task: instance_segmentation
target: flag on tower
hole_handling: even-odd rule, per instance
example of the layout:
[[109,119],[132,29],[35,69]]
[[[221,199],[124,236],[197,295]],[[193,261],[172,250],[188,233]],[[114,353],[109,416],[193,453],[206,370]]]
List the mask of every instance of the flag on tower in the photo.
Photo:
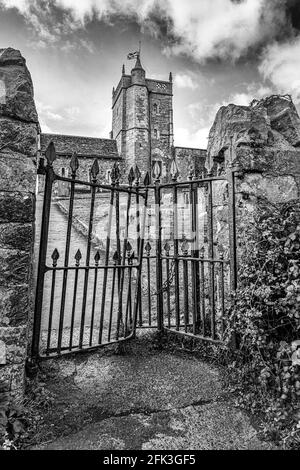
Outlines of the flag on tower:
[[134,51],[136,52],[129,53],[127,57],[128,60],[131,60],[135,58],[139,57],[140,52],[138,51]]

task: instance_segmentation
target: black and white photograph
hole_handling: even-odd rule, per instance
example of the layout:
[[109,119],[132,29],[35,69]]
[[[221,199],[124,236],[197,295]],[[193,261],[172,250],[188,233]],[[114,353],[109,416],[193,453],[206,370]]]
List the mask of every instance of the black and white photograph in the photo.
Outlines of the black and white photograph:
[[130,468],[146,465],[204,466],[204,451],[286,451],[300,450],[300,0],[0,0],[0,444],[1,456],[43,456],[53,451],[88,451],[98,465],[121,465]]

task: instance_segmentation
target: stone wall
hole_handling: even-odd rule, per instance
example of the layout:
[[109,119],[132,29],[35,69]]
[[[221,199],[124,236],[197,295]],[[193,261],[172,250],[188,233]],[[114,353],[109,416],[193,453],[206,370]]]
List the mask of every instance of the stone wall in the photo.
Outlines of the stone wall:
[[24,60],[19,51],[9,49],[0,49],[0,88],[3,92],[0,102],[0,403],[5,401],[22,399],[24,388],[24,377],[29,331],[29,324],[33,307],[32,267],[34,234],[37,139],[38,129],[38,119],[34,102],[32,81]]
[[[241,171],[240,178],[236,178],[236,200],[238,253],[241,257],[246,248],[247,226],[253,223],[253,215],[258,205],[258,201],[262,199],[270,203],[284,203],[298,199],[300,195],[300,151],[299,147],[300,119],[291,98],[287,96],[271,96],[260,101],[255,101],[249,106],[238,106],[231,104],[219,110],[209,135],[207,167],[215,172],[225,171],[231,166]],[[228,186],[222,182],[214,185],[214,192],[213,196],[216,216],[215,225],[217,242],[224,243],[224,235],[228,228]]]
[[205,164],[207,155],[206,150],[190,148],[176,147],[174,149],[174,154],[178,168],[179,176],[180,180],[188,180],[190,171],[192,168],[195,176],[199,178],[204,175],[206,171]]

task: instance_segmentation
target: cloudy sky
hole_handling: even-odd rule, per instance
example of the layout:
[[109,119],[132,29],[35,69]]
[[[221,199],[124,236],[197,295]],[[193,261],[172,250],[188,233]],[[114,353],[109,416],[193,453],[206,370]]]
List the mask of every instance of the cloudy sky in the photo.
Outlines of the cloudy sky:
[[117,85],[120,77],[122,64],[126,65],[126,72],[130,72],[133,62],[126,60],[127,53],[137,49],[139,40],[142,40],[142,62],[148,77],[167,80],[171,70],[174,77],[174,117],[176,145],[206,148],[207,136],[216,112],[221,105],[230,103],[247,104],[254,98],[260,98],[273,93],[290,93],[300,112],[300,0],[0,0],[0,48],[11,46],[20,50],[26,59],[34,81],[36,100],[43,132],[48,132],[107,137],[111,128],[111,97],[112,87]]

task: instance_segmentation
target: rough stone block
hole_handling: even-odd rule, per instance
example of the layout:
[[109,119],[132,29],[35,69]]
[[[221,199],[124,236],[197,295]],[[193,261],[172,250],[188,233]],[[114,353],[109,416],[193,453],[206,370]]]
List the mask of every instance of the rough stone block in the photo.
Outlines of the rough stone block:
[[18,119],[30,122],[38,123],[38,118],[33,96],[33,86],[30,74],[25,64],[25,59],[21,56],[20,52],[11,48],[0,49],[0,79],[5,89],[5,100],[0,105],[0,114],[7,116],[11,116]]
[[15,250],[8,250],[0,249],[0,284],[6,286],[27,283],[29,280],[29,276],[31,268],[31,253],[22,252]]
[[0,127],[1,131],[0,136],[0,148],[1,152],[12,154],[13,152],[22,154],[31,157],[36,157],[37,149],[37,133],[38,129],[36,124],[32,123],[25,123],[21,121],[17,121],[13,119],[6,117],[0,116]]
[[26,357],[27,347],[27,326],[22,327],[0,327],[0,345],[2,341],[4,345],[5,344],[6,364],[17,364],[24,363]]
[[30,290],[27,284],[23,285],[18,285],[13,288],[0,287],[0,326],[7,326],[16,327],[26,325],[31,311],[31,305]]
[[0,340],[0,365],[5,365],[7,361],[6,358],[6,345],[4,341]]
[[297,198],[298,196],[298,188],[295,180],[293,176],[267,176],[253,173],[255,174],[247,174],[239,187],[238,191],[243,193],[243,192],[256,197],[260,196],[266,198],[271,202],[276,203],[284,203]]
[[33,224],[0,224],[0,248],[10,248],[25,251],[30,251],[33,245],[33,240],[34,236],[33,231]]
[[[0,192],[0,223],[8,222],[9,223],[19,223],[34,222],[34,208],[35,196],[31,194],[23,194],[20,192]],[[0,172],[1,170],[1,158],[0,160]]]
[[24,388],[25,371],[24,364],[13,364],[15,365],[7,364],[9,365],[0,366],[0,394],[9,392],[18,391],[19,394]]
[[4,154],[0,154],[0,191],[16,191],[31,193],[35,194],[36,182],[36,167],[33,161],[29,158],[24,156]]

